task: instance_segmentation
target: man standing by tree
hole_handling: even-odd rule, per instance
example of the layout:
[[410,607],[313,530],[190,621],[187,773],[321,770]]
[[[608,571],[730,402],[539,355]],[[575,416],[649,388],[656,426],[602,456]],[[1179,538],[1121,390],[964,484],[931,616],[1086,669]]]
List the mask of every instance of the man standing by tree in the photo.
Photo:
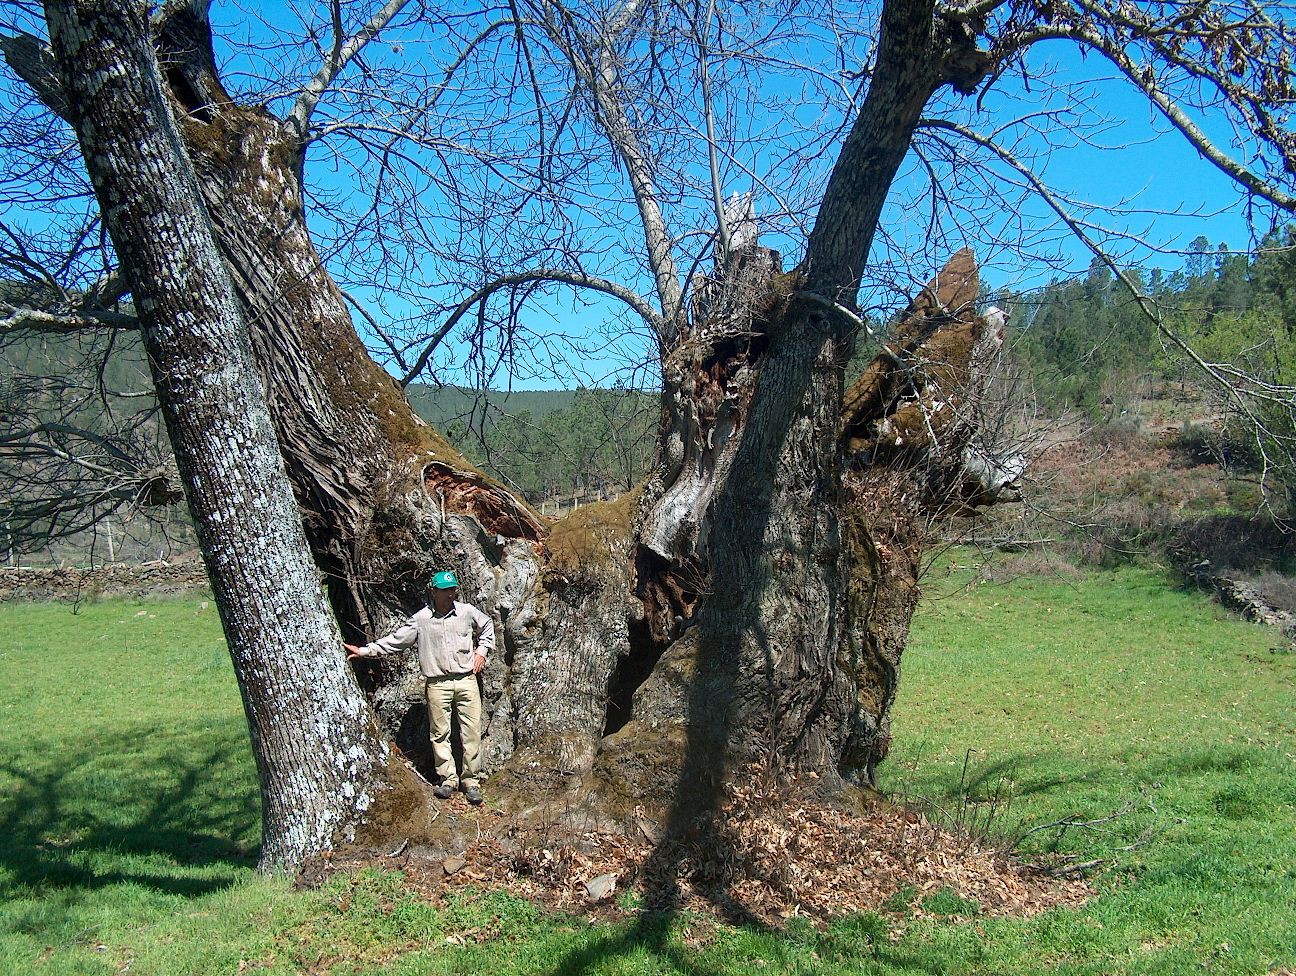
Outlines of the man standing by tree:
[[[481,699],[478,676],[495,645],[494,626],[491,617],[470,604],[458,602],[458,579],[453,571],[437,571],[428,585],[428,604],[393,633],[363,646],[344,644],[350,659],[379,656],[417,646],[420,669],[424,676],[430,735],[439,782],[433,793],[444,800],[461,787],[469,804],[480,805],[483,799],[479,786],[481,770]],[[451,745],[451,711],[458,717],[463,757],[463,775],[458,775]]]

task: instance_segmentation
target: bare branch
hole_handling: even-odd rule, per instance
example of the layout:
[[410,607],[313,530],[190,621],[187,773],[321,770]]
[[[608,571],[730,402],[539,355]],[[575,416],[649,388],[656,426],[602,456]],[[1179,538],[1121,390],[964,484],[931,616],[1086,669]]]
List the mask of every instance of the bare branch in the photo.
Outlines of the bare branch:
[[365,321],[373,331],[384,343],[402,369],[407,369],[407,364],[404,357],[404,352],[377,320],[357,298],[345,289],[339,289],[342,296],[347,302]]
[[132,315],[109,311],[85,309],[78,312],[61,313],[16,306],[0,301],[0,336],[26,331],[54,334],[65,334],[92,330],[135,329],[139,326],[138,319]]
[[710,80],[708,38],[715,5],[714,0],[708,0],[706,13],[701,26],[694,24],[694,38],[698,49],[699,75],[705,126],[713,205],[715,209],[717,234],[722,256],[726,261],[731,253],[730,234],[725,214],[724,199],[724,189],[719,171],[718,156],[718,141],[716,135],[714,104]]
[[539,0],[545,32],[569,63],[579,80],[589,87],[596,109],[596,119],[624,164],[643,228],[649,264],[653,274],[662,311],[655,319],[660,343],[668,347],[678,334],[685,315],[682,287],[660,201],[660,194],[646,153],[627,115],[625,94],[618,77],[616,46],[641,10],[640,0],[629,0],[607,17],[595,38],[584,37],[569,10],[550,0]]
[[109,305],[119,301],[129,293],[129,285],[120,268],[116,268],[102,276],[85,294],[79,304],[80,309],[87,311]]
[[28,84],[41,102],[61,118],[66,119],[68,110],[65,94],[55,72],[53,54],[48,44],[39,38],[28,34],[19,34],[12,37],[0,37],[0,51],[9,65],[20,78]]
[[825,296],[813,291],[803,290],[798,293],[798,297],[807,300],[843,317],[856,332],[863,332],[873,339],[877,337],[876,331],[858,314],[845,306]]
[[[1162,75],[1170,66],[1219,93],[1213,100],[1197,107],[1204,111],[1224,109],[1246,126],[1248,138],[1275,149],[1288,175],[1296,171],[1296,140],[1272,114],[1272,107],[1291,103],[1295,81],[1289,54],[1296,35],[1288,26],[1270,19],[1260,8],[1242,5],[1252,16],[1230,23],[1223,19],[1224,6],[1207,2],[1184,8],[1181,19],[1169,22],[1125,4],[1110,10],[1082,0],[1067,15],[1008,36],[996,55],[1001,62],[1043,40],[1068,39],[1106,58],[1157,110],[1207,162],[1251,193],[1289,212],[1296,212],[1296,198],[1274,178],[1243,164],[1211,137],[1170,92]],[[1133,53],[1148,45],[1156,60],[1140,64]]]
[[514,23],[515,40],[523,56],[526,65],[536,111],[537,143],[542,148],[547,145],[544,103],[533,57],[524,29],[524,20],[517,8],[517,0],[508,0]]
[[501,277],[487,284],[459,303],[439,329],[428,339],[419,357],[401,380],[401,386],[407,386],[423,371],[434,351],[466,313],[498,291],[524,284],[550,282],[566,284],[599,292],[618,299],[635,311],[656,333],[661,334],[663,327],[660,315],[640,296],[624,286],[606,279],[560,269],[537,269]]
[[605,22],[604,35],[608,43],[616,43],[637,18],[643,10],[645,5],[645,0],[623,0],[620,7],[611,11]]
[[962,22],[969,22],[986,17],[995,10],[1004,5],[1009,0],[971,0],[971,2],[960,4],[950,4],[942,9],[942,13],[949,18]]
[[333,7],[334,29],[334,46],[314,76],[299,95],[288,116],[288,124],[292,126],[300,138],[304,138],[308,130],[310,119],[320,99],[339,74],[370,40],[380,32],[407,4],[410,0],[388,0],[360,30],[349,38],[344,39],[339,6],[335,0]]

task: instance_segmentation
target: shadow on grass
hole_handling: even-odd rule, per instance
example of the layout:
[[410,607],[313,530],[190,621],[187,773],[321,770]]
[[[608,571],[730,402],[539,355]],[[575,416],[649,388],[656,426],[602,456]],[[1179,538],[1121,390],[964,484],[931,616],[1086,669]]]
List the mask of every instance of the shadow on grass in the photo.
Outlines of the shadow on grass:
[[1099,777],[1099,771],[1082,772],[1071,770],[1064,773],[1032,775],[1031,767],[1043,765],[1049,756],[1060,757],[1061,753],[1040,753],[1042,754],[1006,756],[988,764],[972,767],[961,789],[956,785],[944,792],[943,799],[957,799],[962,794],[974,799],[986,799],[1002,793],[1001,784],[1012,782],[1012,796],[1027,796],[1046,793],[1055,789],[1078,783],[1093,782]]
[[[1047,794],[1057,789],[1079,786],[1099,786],[1116,793],[1128,781],[1168,784],[1176,781],[1223,773],[1246,773],[1263,760],[1264,751],[1250,746],[1218,745],[1187,749],[1176,754],[1144,755],[1135,760],[1113,756],[1109,763],[1083,768],[1068,766],[1065,753],[1055,750],[1003,755],[991,762],[979,764],[972,758],[962,781],[952,780],[933,789],[928,798],[943,801],[955,801],[965,798],[973,802],[983,802],[1002,796],[1023,797]],[[1002,787],[1005,782],[1012,785],[1007,791]],[[908,792],[902,783],[900,793]]]
[[916,949],[892,943],[887,935],[889,924],[884,917],[874,914],[846,917],[824,932],[813,930],[809,935],[746,927],[758,939],[744,950],[735,946],[717,963],[699,961],[699,952],[671,938],[678,918],[674,913],[642,912],[630,929],[619,935],[605,937],[563,956],[553,968],[545,970],[546,976],[581,976],[590,972],[607,971],[609,962],[628,959],[639,952],[651,954],[664,971],[693,976],[716,976],[743,971],[754,962],[768,972],[802,972],[818,970],[926,974],[941,976],[949,971],[950,961],[928,947]]
[[246,741],[234,742],[233,737],[191,753],[149,728],[108,738],[96,737],[93,750],[41,755],[39,763],[0,763],[0,776],[14,781],[0,807],[0,866],[6,875],[0,893],[16,897],[24,888],[39,891],[59,889],[76,901],[114,884],[131,883],[162,893],[193,897],[226,888],[238,873],[254,865],[260,810],[254,782],[236,779],[242,765],[250,766]]
[[[645,893],[646,907],[628,927],[568,952],[542,971],[548,976],[576,976],[609,968],[638,954],[649,954],[663,970],[694,976],[713,976],[742,970],[742,959],[727,957],[708,960],[682,942],[678,929],[683,905],[680,871],[686,846],[670,838],[688,837],[715,824],[722,800],[720,765],[714,754],[714,726],[702,720],[690,728],[688,760],[677,790],[668,835],[653,851],[646,874],[658,882]],[[1115,813],[1123,800],[1136,801],[1147,786],[1200,789],[1204,780],[1247,773],[1268,754],[1260,747],[1216,746],[1146,756],[1135,762],[1113,761],[1071,766],[1061,751],[999,755],[993,762],[969,770],[961,785],[963,794],[974,799],[993,796],[1000,780],[1015,781],[1014,795],[1064,799],[1073,788],[1097,788],[1112,798],[1111,806],[1084,810],[1080,816],[1100,818]],[[787,972],[819,964],[809,960],[820,959],[866,971],[943,974],[949,965],[967,965],[967,958],[946,957],[951,948],[890,944],[885,919],[866,915],[841,920],[825,933],[814,933],[809,938],[767,927],[717,888],[708,899],[721,917],[766,941],[758,956]],[[1144,803],[1133,806],[1082,843],[1096,855],[1114,845],[1157,843],[1158,823],[1173,825],[1184,812],[1158,799],[1156,805]],[[1155,867],[1142,883],[1199,884],[1208,876],[1240,883],[1254,875],[1254,867],[1234,854],[1203,854]],[[729,716],[704,681],[697,681],[690,698],[690,715]],[[699,674],[728,667],[716,644],[700,658]],[[936,793],[935,799],[957,800],[961,794],[958,779]],[[1282,767],[1275,758],[1270,764],[1275,782],[1281,782]],[[837,931],[840,927],[865,929],[858,934]],[[723,832],[710,835],[723,844]],[[1072,806],[1057,812],[1072,815]],[[1238,802],[1256,803],[1244,795]]]
[[698,964],[683,947],[671,944],[671,935],[676,917],[674,912],[643,911],[631,928],[621,935],[606,937],[563,956],[550,972],[554,976],[576,976],[602,967],[607,961],[632,955],[640,951],[648,952],[661,962],[688,976],[714,976],[717,970]]

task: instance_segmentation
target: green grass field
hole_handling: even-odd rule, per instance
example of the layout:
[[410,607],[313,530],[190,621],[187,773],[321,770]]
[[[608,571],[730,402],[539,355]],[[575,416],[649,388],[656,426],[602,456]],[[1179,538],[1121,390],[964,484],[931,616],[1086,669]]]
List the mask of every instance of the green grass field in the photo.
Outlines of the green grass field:
[[1274,633],[1222,618],[1201,596],[1176,592],[1144,570],[1122,570],[1079,580],[971,586],[970,573],[932,582],[908,652],[895,719],[896,747],[881,773],[886,789],[928,799],[936,816],[1008,832],[1069,817],[1098,821],[1123,808],[1126,814],[1095,827],[1037,831],[1023,846],[1104,861],[1094,880],[1100,896],[1081,910],[1055,910],[1030,920],[975,918],[971,923],[868,916],[843,919],[824,932],[796,922],[780,933],[725,927],[697,917],[636,918],[611,926],[551,915],[501,893],[463,894],[439,909],[411,896],[392,873],[336,878],[323,890],[301,893],[253,871],[259,828],[256,786],[239,699],[213,610],[198,598],[144,603],[108,601],[71,608],[52,605],[0,605],[0,973],[209,974],[255,973],[534,974],[945,973],[1280,973],[1296,964],[1296,655],[1269,652]]

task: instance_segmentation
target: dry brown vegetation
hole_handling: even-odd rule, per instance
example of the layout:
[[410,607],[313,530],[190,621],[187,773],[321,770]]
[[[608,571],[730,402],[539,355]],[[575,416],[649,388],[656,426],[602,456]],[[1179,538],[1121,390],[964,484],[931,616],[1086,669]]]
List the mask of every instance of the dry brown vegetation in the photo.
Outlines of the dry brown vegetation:
[[913,810],[880,802],[865,812],[851,812],[818,799],[814,777],[777,781],[755,773],[747,786],[729,788],[715,827],[697,829],[681,837],[659,837],[657,824],[640,817],[635,834],[599,832],[559,836],[540,829],[524,829],[504,813],[489,807],[474,811],[456,797],[443,807],[457,834],[470,840],[461,856],[442,848],[412,844],[387,853],[351,850],[309,864],[299,877],[300,885],[317,885],[336,872],[377,864],[402,871],[409,886],[434,902],[464,886],[504,890],[560,910],[616,915],[635,910],[688,910],[775,926],[796,915],[820,922],[862,911],[883,911],[908,918],[937,913],[926,902],[937,893],[966,901],[969,916],[1029,916],[1058,905],[1078,905],[1094,895],[1084,880],[1060,879],[990,844],[976,843],[937,826]]

